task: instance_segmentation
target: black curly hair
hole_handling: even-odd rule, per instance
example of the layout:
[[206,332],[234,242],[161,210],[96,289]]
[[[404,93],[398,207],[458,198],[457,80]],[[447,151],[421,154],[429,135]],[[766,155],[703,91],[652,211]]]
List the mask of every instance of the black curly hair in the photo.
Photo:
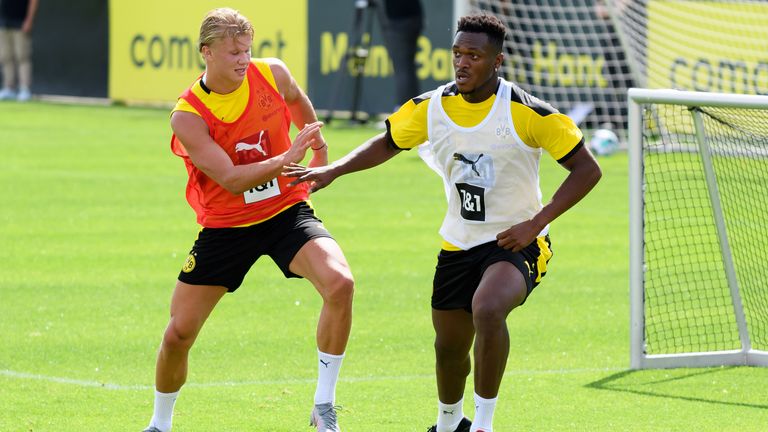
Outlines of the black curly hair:
[[502,21],[495,16],[487,14],[470,15],[461,17],[458,22],[457,32],[484,33],[488,36],[489,42],[496,48],[497,52],[501,52],[505,38],[506,32],[506,27]]

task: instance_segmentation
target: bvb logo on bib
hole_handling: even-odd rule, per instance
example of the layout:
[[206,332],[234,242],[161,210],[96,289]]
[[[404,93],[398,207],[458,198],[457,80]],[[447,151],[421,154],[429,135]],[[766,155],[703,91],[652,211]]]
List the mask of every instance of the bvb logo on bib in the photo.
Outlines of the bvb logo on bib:
[[194,269],[196,265],[196,260],[194,254],[193,255],[192,253],[188,255],[182,268],[182,272],[187,273],[189,273],[194,270]]

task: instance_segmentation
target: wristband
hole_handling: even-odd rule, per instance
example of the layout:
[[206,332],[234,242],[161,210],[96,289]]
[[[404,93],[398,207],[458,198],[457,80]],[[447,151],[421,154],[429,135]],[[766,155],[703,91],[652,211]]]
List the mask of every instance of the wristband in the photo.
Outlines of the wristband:
[[311,147],[310,147],[313,151],[317,151],[322,149],[327,146],[327,143],[324,143],[323,145],[317,148]]

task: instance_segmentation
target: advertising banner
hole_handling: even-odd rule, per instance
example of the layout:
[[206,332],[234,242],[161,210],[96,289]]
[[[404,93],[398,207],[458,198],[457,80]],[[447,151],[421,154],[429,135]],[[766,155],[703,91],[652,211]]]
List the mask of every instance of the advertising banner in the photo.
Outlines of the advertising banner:
[[33,68],[32,93],[36,95],[49,95],[97,98],[106,98],[108,77],[107,44],[109,31],[108,26],[108,10],[106,2],[89,0],[70,0],[66,2],[52,1],[41,1],[35,17],[32,38],[32,62]]
[[[665,1],[651,1],[648,6],[648,87],[653,88],[670,88],[692,91],[704,91],[749,94],[768,94],[768,27],[768,3],[762,2],[688,1],[669,2]],[[679,17],[685,17],[686,23],[680,22]]]
[[[351,111],[355,108],[368,115],[393,112],[396,104],[394,72],[391,60],[384,43],[381,26],[384,15],[382,1],[357,2],[350,0],[333,0],[313,1],[308,2],[309,22],[308,59],[309,95],[318,110]],[[454,23],[452,3],[444,0],[422,0],[425,18],[425,25],[417,44],[416,65],[421,93],[453,79],[453,69],[451,61],[451,49]],[[355,54],[360,47],[368,49],[361,75],[355,65]],[[353,104],[356,95],[358,99],[357,107]]]
[[[110,37],[109,48],[109,97],[115,100],[139,102],[173,102],[183,90],[195,80],[204,70],[204,64],[198,50],[199,27],[205,14],[214,7],[210,1],[196,0],[175,1],[125,0],[111,0],[109,4]],[[255,32],[252,53],[253,57],[277,57],[283,60],[291,70],[298,83],[306,88],[307,54],[307,0],[283,0],[276,2],[233,0],[226,5],[238,10],[254,24]]]

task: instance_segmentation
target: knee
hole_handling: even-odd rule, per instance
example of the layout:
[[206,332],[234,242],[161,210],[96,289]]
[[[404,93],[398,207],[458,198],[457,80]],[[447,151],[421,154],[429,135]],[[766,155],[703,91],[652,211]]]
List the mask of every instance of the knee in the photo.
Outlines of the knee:
[[453,340],[449,338],[436,338],[434,345],[435,352],[438,363],[453,362],[462,361],[469,357],[469,348],[464,344]]
[[349,272],[337,272],[325,283],[322,292],[322,296],[325,302],[337,304],[351,305],[354,292],[354,280],[352,276]]
[[505,323],[509,311],[498,304],[493,302],[479,302],[472,306],[473,323],[477,332],[484,332],[482,331],[497,329]]
[[471,369],[471,360],[468,348],[459,344],[443,343],[435,341],[435,357],[436,365],[439,370],[448,371],[453,375],[466,377],[469,373]]
[[175,351],[188,351],[193,344],[197,334],[197,331],[187,328],[173,320],[172,318],[164,334],[162,343],[164,349]]

